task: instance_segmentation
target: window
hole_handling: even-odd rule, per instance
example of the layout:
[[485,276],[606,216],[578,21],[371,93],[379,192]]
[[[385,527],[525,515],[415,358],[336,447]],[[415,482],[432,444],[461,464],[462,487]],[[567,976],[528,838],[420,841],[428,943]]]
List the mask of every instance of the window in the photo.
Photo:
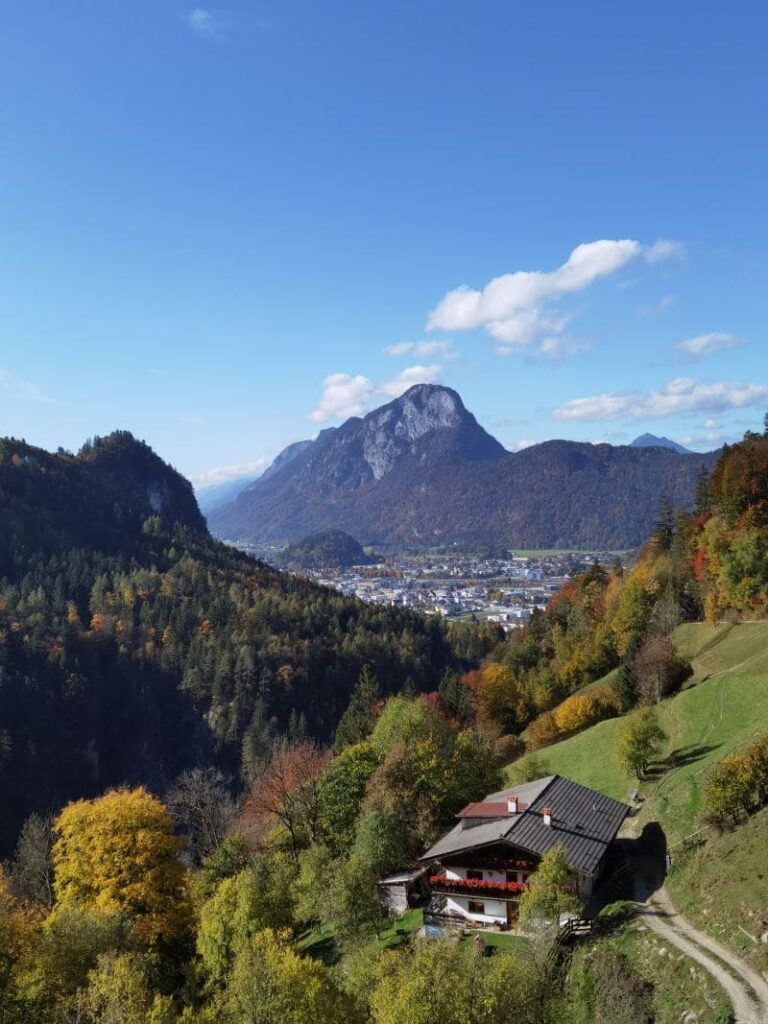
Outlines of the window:
[[485,906],[484,902],[480,901],[472,900],[468,900],[468,911],[470,914],[474,914],[485,915]]
[[484,876],[482,870],[469,869],[467,872],[467,880],[478,880],[482,881]]
[[517,882],[518,878],[518,873],[515,871],[506,871],[506,882]]

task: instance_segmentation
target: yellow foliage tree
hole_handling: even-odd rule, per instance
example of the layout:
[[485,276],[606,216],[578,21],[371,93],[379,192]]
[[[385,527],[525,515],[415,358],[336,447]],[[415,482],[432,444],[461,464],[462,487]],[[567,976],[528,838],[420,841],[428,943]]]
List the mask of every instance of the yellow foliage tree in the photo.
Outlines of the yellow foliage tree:
[[53,849],[56,905],[54,915],[63,908],[78,906],[90,907],[107,915],[124,914],[133,920],[138,938],[148,944],[180,938],[189,928],[190,914],[186,872],[178,857],[183,841],[175,832],[173,821],[164,805],[143,788],[114,790],[95,800],[83,800],[67,805],[54,824],[58,837]]

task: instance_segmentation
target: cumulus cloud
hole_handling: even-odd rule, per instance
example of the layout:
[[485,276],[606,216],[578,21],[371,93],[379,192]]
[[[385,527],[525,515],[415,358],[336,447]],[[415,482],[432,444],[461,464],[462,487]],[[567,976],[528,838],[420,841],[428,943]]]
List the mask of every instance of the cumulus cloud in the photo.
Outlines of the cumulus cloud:
[[213,468],[203,472],[193,479],[196,489],[200,490],[207,487],[244,477],[254,477],[260,475],[270,464],[272,460],[268,457],[262,456],[248,462],[240,464]]
[[416,365],[406,368],[394,378],[381,384],[378,389],[380,393],[393,397],[398,397],[415,384],[426,383],[433,383],[437,378],[441,368],[439,364],[425,365]]
[[213,9],[195,8],[190,13],[187,20],[189,27],[195,34],[204,39],[216,41],[224,41],[228,35],[228,18],[222,11]]
[[[552,271],[519,271],[494,278],[480,291],[464,285],[448,292],[428,316],[427,330],[464,330],[483,329],[500,344],[501,351],[507,354],[513,351],[542,355],[551,354],[552,340],[563,334],[573,314],[558,307],[564,297],[581,292],[596,281],[614,274],[631,262],[642,259],[651,264],[678,257],[682,251],[678,243],[661,240],[648,247],[633,239],[603,240],[578,245],[562,265]],[[549,342],[550,352],[541,346],[544,341]]]
[[601,421],[624,418],[658,418],[683,413],[698,412],[719,413],[730,409],[747,407],[768,399],[768,385],[727,382],[704,384],[689,378],[678,378],[668,382],[661,390],[646,392],[633,391],[607,393],[566,402],[553,410],[553,418],[563,421]]
[[687,358],[697,360],[721,350],[742,347],[748,344],[746,340],[733,334],[721,332],[710,332],[677,342],[673,347],[675,351]]
[[427,365],[415,365],[407,367],[395,377],[378,384],[361,375],[354,376],[343,373],[331,374],[325,378],[320,399],[315,409],[307,417],[314,422],[321,423],[360,415],[366,412],[383,396],[397,398],[414,385],[422,383],[434,383],[438,378],[442,366],[438,362]]
[[417,342],[403,342],[388,346],[383,350],[388,356],[396,357],[409,356],[419,358],[439,357],[448,359],[455,358],[457,354],[454,350],[451,341],[426,340]]
[[342,419],[361,414],[366,408],[375,391],[375,386],[367,377],[360,375],[353,376],[345,373],[334,373],[324,378],[322,394],[317,406],[309,415],[309,419],[319,423],[335,419]]

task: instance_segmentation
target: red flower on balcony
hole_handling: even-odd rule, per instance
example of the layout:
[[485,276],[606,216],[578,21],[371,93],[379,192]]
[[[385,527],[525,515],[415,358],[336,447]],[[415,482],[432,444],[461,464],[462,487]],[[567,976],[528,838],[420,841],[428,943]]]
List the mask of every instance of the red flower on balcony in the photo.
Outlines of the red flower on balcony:
[[513,882],[499,882],[477,879],[459,879],[449,878],[445,875],[434,875],[429,877],[429,884],[442,887],[465,890],[488,890],[500,892],[524,892],[528,887],[527,883]]

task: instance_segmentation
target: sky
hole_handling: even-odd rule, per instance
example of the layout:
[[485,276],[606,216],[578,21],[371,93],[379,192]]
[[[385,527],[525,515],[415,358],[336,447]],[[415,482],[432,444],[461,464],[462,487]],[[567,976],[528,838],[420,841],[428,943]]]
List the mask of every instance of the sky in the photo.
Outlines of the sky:
[[763,0],[652,0],[633,5],[607,0],[388,0],[236,0],[213,7],[166,0],[7,0],[0,37],[0,432],[49,448],[77,449],[88,436],[128,428],[200,486],[261,469],[287,444],[391,400],[413,383],[432,380],[455,388],[481,423],[511,450],[554,437],[621,444],[648,430],[705,451],[760,427],[768,402],[768,60],[768,7]]

